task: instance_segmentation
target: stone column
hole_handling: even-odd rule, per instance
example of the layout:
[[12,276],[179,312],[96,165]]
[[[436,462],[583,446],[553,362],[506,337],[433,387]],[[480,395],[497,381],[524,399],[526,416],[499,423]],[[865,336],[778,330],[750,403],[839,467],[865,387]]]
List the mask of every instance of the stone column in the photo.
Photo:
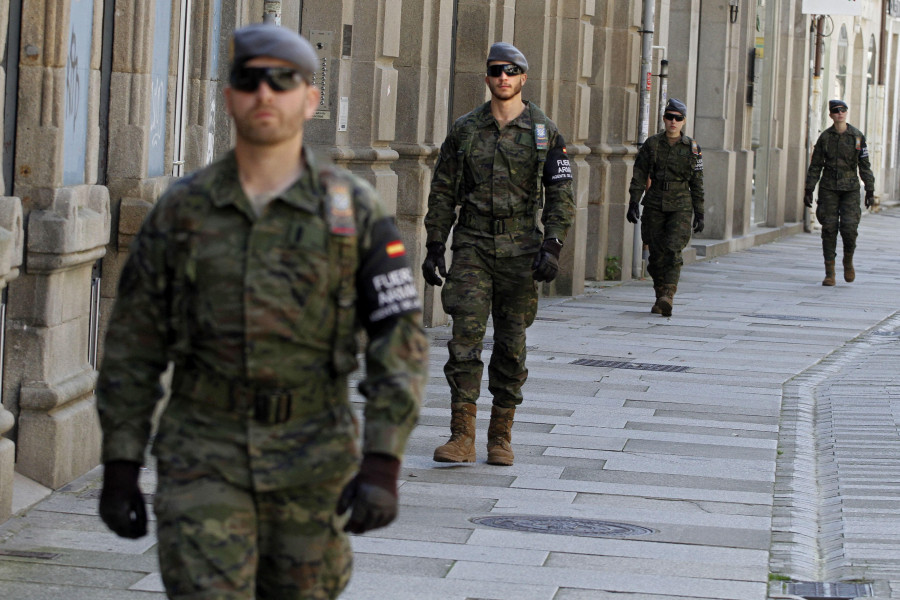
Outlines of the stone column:
[[631,279],[631,273],[634,226],[625,220],[628,202],[628,191],[636,148],[639,98],[637,88],[641,57],[639,30],[642,14],[640,1],[633,0],[628,2],[597,2],[593,19],[594,31],[590,105],[590,123],[587,144],[592,152],[585,158],[589,169],[586,239],[586,259],[585,276],[589,279]]
[[592,73],[593,59],[594,27],[590,20],[596,13],[594,1],[575,3],[557,0],[550,5],[542,1],[519,1],[517,5],[516,32],[516,44],[529,58],[529,79],[525,87],[532,87],[531,94],[536,94],[533,86],[539,85],[545,111],[558,126],[567,144],[567,152],[572,165],[575,186],[576,216],[560,258],[560,274],[554,282],[543,286],[546,293],[569,295],[578,294],[584,291],[586,241],[588,225],[588,203],[590,184],[590,168],[586,159],[591,150],[587,144],[590,128],[591,88],[588,84]]
[[453,14],[453,0],[447,0],[425,3],[413,0],[403,2],[400,35],[400,51],[395,63],[398,74],[396,140],[390,145],[400,156],[393,166],[398,181],[397,202],[397,223],[406,245],[419,290],[423,293],[425,323],[432,326],[446,323],[447,318],[442,309],[440,298],[440,289],[425,285],[418,267],[424,258],[425,230],[423,224],[433,169],[439,148],[445,138],[450,121],[449,103]]
[[98,464],[100,433],[93,398],[95,374],[88,361],[88,349],[92,266],[104,254],[110,231],[108,193],[105,187],[95,185],[97,173],[100,41],[102,34],[102,0],[48,0],[24,3],[22,15],[22,55],[19,80],[16,193],[21,198],[26,221],[25,274],[10,284],[7,335],[7,359],[4,386],[4,404],[18,418],[18,427],[12,430],[17,446],[17,470],[49,487],[57,488]]
[[688,105],[688,121],[692,127],[687,129],[688,134],[695,138],[702,147],[704,165],[705,211],[705,230],[699,237],[721,239],[729,239],[733,236],[734,179],[736,167],[735,154],[733,150],[732,103],[735,87],[731,47],[733,31],[729,18],[729,6],[727,0],[705,1],[701,6],[700,37],[703,41],[704,51],[697,56],[697,91],[694,106]]
[[[16,197],[1,196],[0,201],[0,289],[5,288],[7,284],[18,276],[22,260],[24,238],[21,201]],[[16,449],[13,441],[4,437],[13,427],[15,420],[13,413],[6,409],[0,396],[0,524],[11,515],[15,458]]]
[[784,188],[784,199],[779,224],[786,222],[803,222],[803,200],[807,162],[806,142],[808,102],[809,52],[809,15],[803,15],[797,3],[784,3],[782,7],[782,43],[781,48],[784,58],[780,63],[783,67],[784,103],[784,127],[781,140],[785,151]]
[[737,84],[734,96],[734,127],[735,175],[733,183],[734,201],[732,212],[732,233],[736,238],[749,234],[752,224],[751,214],[754,161],[754,152],[752,148],[752,119],[754,109],[759,110],[750,104],[748,98],[752,91],[749,86],[750,70],[755,52],[756,33],[755,22],[756,8],[755,3],[743,2],[740,7],[739,21],[731,26],[735,29],[734,58],[737,65],[735,80]]

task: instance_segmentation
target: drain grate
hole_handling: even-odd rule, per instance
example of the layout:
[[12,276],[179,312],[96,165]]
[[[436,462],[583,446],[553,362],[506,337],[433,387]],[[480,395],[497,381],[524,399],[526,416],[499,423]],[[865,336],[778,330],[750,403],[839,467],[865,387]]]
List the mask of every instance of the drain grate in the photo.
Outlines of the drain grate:
[[20,558],[28,558],[46,560],[51,560],[61,555],[59,553],[13,550],[0,550],[0,556],[6,556]]
[[852,583],[836,582],[832,583],[818,582],[792,582],[785,584],[786,591],[790,594],[810,600],[851,600],[855,598],[872,596],[873,592],[870,583]]
[[472,518],[472,523],[503,529],[526,532],[576,536],[581,537],[613,538],[639,536],[656,533],[653,529],[625,523],[617,523],[592,519],[569,517],[539,516],[526,515],[498,515]]
[[662,372],[673,372],[677,373],[686,372],[692,367],[687,366],[641,363],[636,363],[624,361],[601,360],[589,359],[578,359],[571,362],[570,364],[583,366],[613,368],[623,369],[644,370]]
[[762,314],[754,313],[752,314],[744,314],[743,316],[751,318],[756,318],[776,320],[793,321],[815,322],[826,321],[829,319],[799,315],[789,315],[767,314]]

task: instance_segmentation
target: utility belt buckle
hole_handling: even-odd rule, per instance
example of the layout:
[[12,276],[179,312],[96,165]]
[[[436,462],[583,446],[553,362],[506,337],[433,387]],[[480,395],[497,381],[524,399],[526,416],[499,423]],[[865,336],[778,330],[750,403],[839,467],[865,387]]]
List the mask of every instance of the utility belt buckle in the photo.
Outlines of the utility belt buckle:
[[491,229],[493,234],[498,235],[506,233],[507,229],[505,219],[497,219],[492,221]]
[[668,181],[664,181],[660,183],[662,191],[669,191],[669,183]]
[[253,400],[253,408],[254,420],[267,424],[280,424],[289,420],[291,415],[292,403],[291,404],[292,397],[291,393],[286,391],[271,393],[256,393]]

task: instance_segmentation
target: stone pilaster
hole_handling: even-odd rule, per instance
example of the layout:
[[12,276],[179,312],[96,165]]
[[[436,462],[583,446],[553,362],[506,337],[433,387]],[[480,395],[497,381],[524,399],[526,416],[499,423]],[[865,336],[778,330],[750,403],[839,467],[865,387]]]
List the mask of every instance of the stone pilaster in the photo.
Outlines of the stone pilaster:
[[[3,195],[0,199],[0,289],[5,288],[7,284],[18,276],[22,261],[24,237],[22,211],[20,199]],[[0,395],[0,523],[11,515],[15,458],[16,451],[14,442],[4,436],[14,428],[15,420],[13,413],[6,409],[3,402],[4,398]],[[5,349],[0,345],[0,353]],[[0,327],[4,322],[0,321]],[[0,361],[4,357],[0,355]]]
[[18,452],[17,471],[49,487],[58,488],[95,466],[99,460],[100,433],[93,392],[96,374],[88,362],[88,344],[90,318],[91,272],[94,262],[104,255],[110,232],[108,191],[104,187],[84,185],[56,189],[50,206],[44,210],[32,210],[27,225],[27,275],[11,284],[9,313],[7,367],[19,383]]
[[88,358],[91,315],[91,275],[94,262],[103,256],[110,231],[109,195],[105,187],[92,185],[97,179],[100,43],[102,35],[102,0],[47,0],[23,4],[17,128],[15,192],[21,199],[26,221],[25,274],[10,284],[7,331],[7,357],[4,376],[4,405],[18,418],[12,436],[17,446],[17,470],[47,486],[57,488],[97,465],[100,435],[94,407],[93,391],[94,373]]

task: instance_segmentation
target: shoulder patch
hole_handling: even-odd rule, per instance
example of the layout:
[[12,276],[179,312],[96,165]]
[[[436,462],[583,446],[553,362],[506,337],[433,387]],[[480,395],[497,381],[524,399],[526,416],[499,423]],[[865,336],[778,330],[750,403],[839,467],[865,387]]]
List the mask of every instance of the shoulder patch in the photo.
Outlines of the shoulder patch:
[[418,294],[406,251],[398,230],[392,218],[386,217],[373,224],[371,236],[372,244],[362,259],[357,276],[357,286],[360,292],[359,299],[359,314],[363,323],[370,332],[384,323],[388,323],[400,316],[421,310]]

